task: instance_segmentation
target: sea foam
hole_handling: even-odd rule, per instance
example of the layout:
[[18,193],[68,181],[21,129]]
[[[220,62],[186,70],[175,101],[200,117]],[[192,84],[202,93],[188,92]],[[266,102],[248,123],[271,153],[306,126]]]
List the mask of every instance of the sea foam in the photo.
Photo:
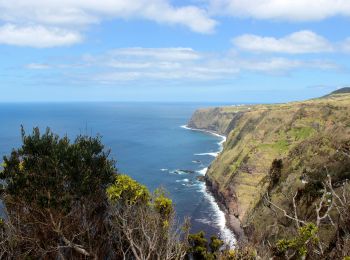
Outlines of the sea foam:
[[193,155],[199,156],[203,156],[207,155],[210,156],[217,157],[219,153],[217,152],[210,152],[206,153],[197,153]]
[[209,202],[215,217],[214,224],[215,224],[219,227],[220,231],[220,237],[230,248],[234,248],[236,243],[236,239],[234,233],[227,227],[225,214],[220,208],[218,204],[213,196],[207,189],[205,183],[201,183],[200,187],[200,191],[204,194],[204,196]]
[[204,168],[200,170],[197,171],[198,173],[204,176],[206,173],[208,169],[207,167],[205,168]]
[[[200,187],[199,191],[203,193],[205,198],[209,203],[214,213],[215,217],[214,224],[219,227],[220,231],[220,237],[230,248],[234,248],[236,243],[236,238],[234,234],[227,226],[225,213],[221,210],[213,195],[207,190],[205,183],[200,183],[199,186]],[[223,149],[223,145],[226,141],[226,137],[210,131],[206,130],[199,129],[195,129],[191,128],[186,125],[183,125],[182,128],[193,131],[199,131],[208,133],[216,136],[221,138],[221,142],[218,142],[219,147],[219,151],[214,153],[201,153],[195,155],[210,155],[216,158]],[[207,167],[196,172],[204,176],[208,169]]]

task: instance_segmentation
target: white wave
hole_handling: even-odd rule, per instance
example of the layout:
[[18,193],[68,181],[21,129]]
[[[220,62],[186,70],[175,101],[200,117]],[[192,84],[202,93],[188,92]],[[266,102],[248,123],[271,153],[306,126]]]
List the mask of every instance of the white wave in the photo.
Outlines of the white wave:
[[[225,214],[220,208],[214,197],[207,189],[205,183],[201,182],[198,187],[200,187],[199,192],[203,193],[205,198],[209,203],[215,215],[214,219],[215,219],[214,224],[219,228],[220,232],[220,237],[230,248],[234,248],[236,243],[236,238],[234,234],[227,226]],[[226,137],[210,131],[199,129],[194,129],[190,128],[186,125],[181,127],[185,129],[196,131],[206,132],[221,138],[221,141],[218,143],[219,147],[219,151],[215,153],[208,153],[194,154],[197,155],[209,155],[217,157],[223,149],[223,145],[226,141]],[[204,168],[198,171],[201,175],[205,175],[208,169],[209,168]]]
[[169,170],[165,168],[163,168],[161,169],[159,170],[163,172],[165,171],[167,171]]
[[201,161],[197,160],[192,160],[192,163],[196,163],[197,164],[201,163]]
[[186,125],[183,125],[179,127],[189,130],[195,130],[191,128]]
[[206,156],[206,155],[210,156],[217,157],[219,153],[217,152],[210,152],[206,153],[197,153],[193,155],[200,156]]
[[173,174],[182,175],[187,173],[177,170],[173,170],[169,171],[169,173]]
[[220,230],[220,237],[230,248],[234,248],[236,243],[236,239],[234,234],[227,226],[225,214],[220,208],[215,199],[209,191],[208,192],[204,183],[201,183],[200,190],[202,192],[209,203],[214,213],[214,223]]
[[215,133],[215,132],[203,129],[198,129],[189,127],[186,125],[181,125],[183,126],[179,126],[182,128],[193,131],[198,131],[208,133],[215,136],[222,138],[224,140],[226,140],[226,137],[217,133]]
[[198,173],[204,176],[206,173],[208,169],[207,167],[205,168],[204,168],[200,170],[197,171]]
[[182,183],[182,186],[191,187],[196,185],[192,183]]
[[195,219],[195,221],[205,224],[211,224],[211,221],[207,219],[203,218],[197,218],[199,219]]
[[187,182],[185,183],[189,182],[189,179],[186,178],[181,180],[176,180],[176,182]]
[[224,143],[225,143],[227,138],[224,136],[219,136],[223,139],[218,143],[219,145],[220,146],[222,147]]
[[186,125],[183,125],[179,127],[192,131],[196,131],[208,133],[217,137],[221,138],[221,139],[218,143],[219,147],[220,147],[218,152],[214,153],[215,152],[204,153],[194,154],[197,155],[209,155],[215,157],[217,157],[219,154],[223,149],[223,145],[226,141],[228,139],[224,136],[214,132],[208,130],[202,129],[191,128]]

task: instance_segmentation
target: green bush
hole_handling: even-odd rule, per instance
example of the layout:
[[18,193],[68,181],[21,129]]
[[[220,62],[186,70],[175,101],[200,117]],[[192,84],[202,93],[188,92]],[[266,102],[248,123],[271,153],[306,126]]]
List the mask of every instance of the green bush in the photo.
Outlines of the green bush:
[[10,157],[4,156],[4,168],[0,175],[0,179],[6,183],[6,194],[11,197],[18,199],[26,203],[44,208],[54,208],[68,210],[73,202],[80,201],[85,198],[94,198],[103,197],[104,191],[112,181],[116,170],[114,166],[115,162],[108,158],[109,152],[104,150],[100,137],[95,138],[83,136],[78,136],[72,144],[67,136],[60,139],[58,135],[53,134],[48,128],[42,136],[38,128],[34,129],[32,135],[26,136],[22,127],[22,136],[23,144],[21,148],[12,151]]
[[145,186],[140,184],[127,175],[122,175],[118,174],[115,178],[114,182],[107,189],[107,195],[109,199],[113,202],[121,202],[126,204],[131,205],[138,203],[148,203],[150,199],[150,194],[148,190]]
[[299,257],[304,257],[307,255],[308,251],[308,247],[310,244],[312,245],[317,243],[318,241],[317,232],[318,234],[318,229],[315,224],[311,223],[309,223],[304,226],[300,228],[299,228],[297,236],[293,238],[289,239],[282,239],[276,242],[277,253],[279,254],[284,253],[282,254],[287,254],[289,253]]

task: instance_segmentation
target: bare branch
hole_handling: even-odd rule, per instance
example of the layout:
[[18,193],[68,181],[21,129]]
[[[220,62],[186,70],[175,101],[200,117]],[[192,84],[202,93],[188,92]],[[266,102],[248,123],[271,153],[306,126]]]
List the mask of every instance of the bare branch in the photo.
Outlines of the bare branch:
[[282,212],[283,212],[284,216],[290,219],[295,221],[297,226],[300,226],[300,222],[302,224],[306,224],[306,222],[297,218],[297,217],[290,216],[287,212],[287,211],[283,209],[275,204],[270,200],[269,201],[268,196],[269,195],[265,196],[265,200],[274,207]]

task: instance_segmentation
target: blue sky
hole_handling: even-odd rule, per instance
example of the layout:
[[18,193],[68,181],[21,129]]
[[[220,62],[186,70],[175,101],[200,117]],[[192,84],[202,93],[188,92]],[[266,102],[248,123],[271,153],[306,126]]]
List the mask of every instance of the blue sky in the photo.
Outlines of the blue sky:
[[0,0],[0,102],[101,101],[154,101],[243,102],[282,102],[319,96],[341,87],[349,86],[350,46],[350,0],[228,0],[135,0],[131,1],[119,0],[19,0],[15,1]]

